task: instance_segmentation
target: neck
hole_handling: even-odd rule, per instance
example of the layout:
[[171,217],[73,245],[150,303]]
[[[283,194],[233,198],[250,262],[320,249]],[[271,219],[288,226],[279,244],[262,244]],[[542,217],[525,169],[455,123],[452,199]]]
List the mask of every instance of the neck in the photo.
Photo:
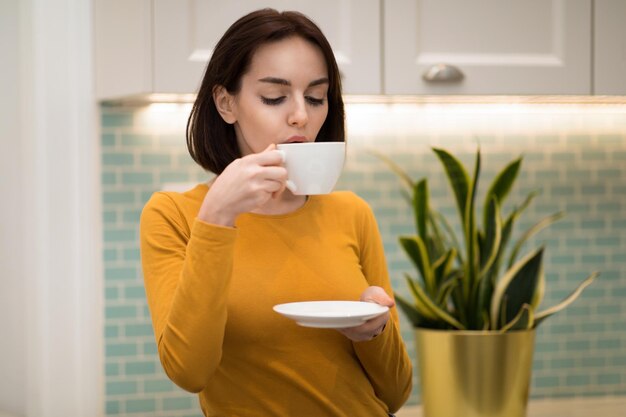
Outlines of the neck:
[[308,198],[307,196],[301,195],[294,195],[289,190],[285,190],[284,192],[274,198],[270,199],[266,204],[252,211],[255,213],[262,214],[275,215],[291,213],[304,205]]

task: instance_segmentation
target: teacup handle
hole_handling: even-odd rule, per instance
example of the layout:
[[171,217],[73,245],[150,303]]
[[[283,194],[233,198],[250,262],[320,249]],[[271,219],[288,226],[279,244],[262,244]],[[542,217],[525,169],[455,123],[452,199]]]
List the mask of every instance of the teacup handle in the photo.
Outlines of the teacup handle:
[[[296,184],[292,181],[291,180],[287,180],[285,185],[292,193],[296,193],[297,192],[297,188]],[[279,149],[275,150],[280,153],[282,160],[283,163],[287,162],[286,161],[286,156],[284,151]]]
[[296,193],[298,188],[297,188],[296,184],[292,181],[291,180],[287,180],[286,182],[286,186],[291,192],[295,194]]

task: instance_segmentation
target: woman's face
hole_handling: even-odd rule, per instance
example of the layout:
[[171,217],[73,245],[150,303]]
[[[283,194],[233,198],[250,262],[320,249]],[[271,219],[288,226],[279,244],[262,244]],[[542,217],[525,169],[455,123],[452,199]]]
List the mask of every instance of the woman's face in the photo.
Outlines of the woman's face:
[[326,119],[328,108],[327,94],[329,85],[326,62],[319,47],[299,37],[295,36],[260,46],[252,57],[250,68],[242,77],[240,91],[232,98],[231,105],[234,124],[238,145],[242,155],[261,152],[273,143],[298,142],[313,142]]

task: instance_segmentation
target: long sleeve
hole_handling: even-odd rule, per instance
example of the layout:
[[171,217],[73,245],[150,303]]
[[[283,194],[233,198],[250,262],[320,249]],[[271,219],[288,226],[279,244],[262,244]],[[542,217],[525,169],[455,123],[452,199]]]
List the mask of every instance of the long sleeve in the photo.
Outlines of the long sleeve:
[[166,373],[179,387],[192,392],[201,392],[220,362],[227,314],[227,298],[232,271],[234,247],[237,234],[236,229],[211,225],[196,219],[190,228],[183,214],[168,194],[156,193],[142,211],[140,226],[142,266],[147,297],[160,359]]
[[[382,333],[371,341],[354,343],[355,350],[373,386],[378,397],[388,405],[390,413],[397,411],[409,397],[412,386],[412,366],[401,337],[398,313],[394,306],[391,310],[390,320]],[[364,274],[370,285],[376,285],[382,287],[388,294],[393,295],[385,260],[383,247],[376,221],[368,206],[363,212],[360,242],[361,252],[360,256]]]
[[209,188],[201,184],[185,193],[156,193],[146,205],[141,218],[141,247],[145,286],[161,363],[168,376],[183,389],[199,393],[202,410],[205,416],[284,417],[298,415],[345,417],[353,415],[382,417],[401,406],[410,390],[411,369],[397,325],[397,313],[392,308],[392,318],[382,334],[370,342],[354,343],[335,330],[303,327],[273,311],[274,305],[288,302],[314,300],[354,300],[369,285],[379,285],[391,294],[382,247],[375,220],[367,204],[352,193],[342,192],[310,197],[302,207],[290,213],[274,215],[244,213],[238,216],[234,228],[211,225],[198,220],[196,216]]

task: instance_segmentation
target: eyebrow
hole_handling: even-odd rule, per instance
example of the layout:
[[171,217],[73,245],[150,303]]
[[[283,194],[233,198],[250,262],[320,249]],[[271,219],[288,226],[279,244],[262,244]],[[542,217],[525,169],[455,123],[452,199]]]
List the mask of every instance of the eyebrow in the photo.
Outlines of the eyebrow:
[[[264,78],[257,80],[261,82],[275,84],[287,86],[291,86],[291,82],[285,79],[274,77],[264,77]],[[312,81],[307,87],[311,87],[323,84],[328,84],[330,80],[326,77],[325,77]]]

